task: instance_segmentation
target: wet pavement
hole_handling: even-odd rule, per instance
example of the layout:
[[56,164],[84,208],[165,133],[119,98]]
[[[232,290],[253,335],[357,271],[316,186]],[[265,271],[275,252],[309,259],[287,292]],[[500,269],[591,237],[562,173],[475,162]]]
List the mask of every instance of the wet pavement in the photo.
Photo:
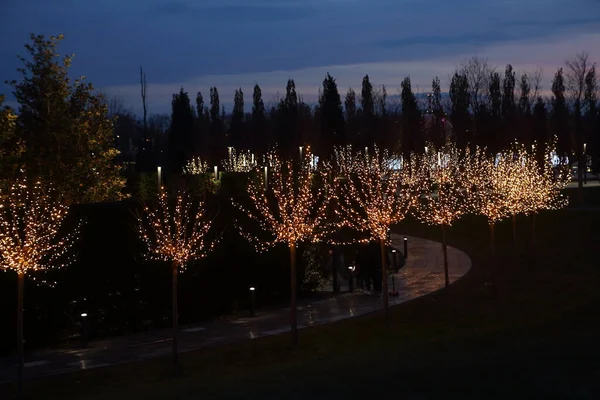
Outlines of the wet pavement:
[[[170,331],[166,329],[114,338],[108,340],[91,342],[88,348],[66,348],[37,351],[26,354],[25,375],[27,379],[160,357],[171,354]],[[208,323],[181,327],[180,352],[187,352],[215,346],[289,332],[289,308],[276,310],[258,310],[254,317],[239,318],[234,317],[224,318]],[[391,306],[431,293],[444,287],[442,244],[408,236],[408,256],[405,266],[393,276],[398,296],[390,297],[389,302]],[[299,329],[328,323],[381,310],[381,301],[379,297],[366,295],[355,291],[317,300],[305,299],[299,301],[298,314]],[[467,254],[448,246],[448,260],[451,283],[462,277],[471,268],[471,262]],[[16,378],[15,358],[2,358],[0,362],[0,382],[10,381]],[[392,234],[392,245],[403,251],[403,235]],[[388,290],[392,291],[392,277],[389,277]],[[343,282],[341,290],[347,289],[347,282]]]

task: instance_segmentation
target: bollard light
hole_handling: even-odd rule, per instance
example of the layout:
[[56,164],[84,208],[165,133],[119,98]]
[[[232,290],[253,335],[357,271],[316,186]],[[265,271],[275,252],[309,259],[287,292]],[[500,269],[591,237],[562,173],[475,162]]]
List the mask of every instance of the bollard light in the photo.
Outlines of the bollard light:
[[404,246],[404,255],[405,259],[407,259],[408,253],[408,239],[405,235],[403,240]]
[[214,166],[214,176],[215,180],[218,180],[218,166]]

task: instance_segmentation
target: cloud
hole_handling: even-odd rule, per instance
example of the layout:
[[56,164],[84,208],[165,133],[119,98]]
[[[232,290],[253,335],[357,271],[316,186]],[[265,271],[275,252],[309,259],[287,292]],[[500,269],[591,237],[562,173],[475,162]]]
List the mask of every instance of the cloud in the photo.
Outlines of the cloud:
[[[233,88],[242,85],[248,95],[254,79],[274,93],[277,88],[283,88],[288,77],[293,77],[306,88],[306,94],[314,93],[327,70],[338,78],[341,87],[356,86],[367,71],[379,82],[396,86],[405,74],[424,75],[419,85],[428,85],[434,75],[447,76],[454,64],[473,54],[487,54],[502,63],[511,62],[526,65],[560,65],[569,52],[586,49],[595,51],[598,42],[576,42],[581,38],[600,33],[600,26],[593,17],[600,14],[600,2],[593,0],[571,0],[567,6],[562,0],[497,0],[493,2],[474,0],[232,0],[177,1],[159,0],[108,0],[97,2],[69,0],[20,2],[9,0],[0,25],[0,37],[9,38],[0,44],[0,80],[18,78],[16,69],[20,64],[14,55],[24,53],[23,45],[31,31],[46,34],[65,33],[66,39],[60,47],[60,52],[76,54],[72,69],[73,75],[84,75],[99,88],[121,88],[136,87],[140,65],[144,66],[151,87],[166,97],[156,101],[157,107],[168,108],[170,96],[182,85],[191,91],[216,85],[224,90],[223,97],[232,96]],[[138,102],[136,88],[131,96],[132,105]],[[10,89],[0,83],[0,93],[10,93]],[[567,41],[573,46],[569,49],[560,46]]]
[[[197,91],[201,91],[204,95],[206,103],[210,86],[215,86],[219,89],[221,103],[230,111],[234,90],[240,87],[243,89],[247,107],[251,101],[252,88],[255,82],[260,84],[265,102],[273,101],[277,94],[284,95],[287,78],[294,79],[298,92],[309,102],[315,101],[322,81],[328,71],[336,80],[341,93],[344,94],[349,87],[359,89],[364,75],[368,73],[374,85],[385,84],[389,95],[399,93],[401,80],[406,76],[410,76],[413,88],[416,92],[426,92],[430,90],[432,79],[438,76],[442,83],[443,90],[447,90],[449,79],[457,65],[474,55],[487,58],[490,65],[503,72],[506,63],[511,63],[518,73],[531,72],[540,68],[544,71],[543,89],[549,89],[551,80],[557,68],[564,65],[564,61],[578,51],[589,49],[591,60],[600,60],[600,53],[594,52],[596,43],[600,43],[600,34],[584,34],[549,43],[533,42],[529,43],[494,45],[475,53],[467,52],[431,59],[351,64],[347,65],[332,65],[293,70],[285,70],[247,74],[206,75],[169,83],[153,83],[149,76],[148,87],[149,108],[151,112],[161,113],[170,111],[170,98],[183,86],[193,100]],[[108,93],[123,98],[124,102],[137,114],[140,109],[139,86],[135,84],[102,88]]]

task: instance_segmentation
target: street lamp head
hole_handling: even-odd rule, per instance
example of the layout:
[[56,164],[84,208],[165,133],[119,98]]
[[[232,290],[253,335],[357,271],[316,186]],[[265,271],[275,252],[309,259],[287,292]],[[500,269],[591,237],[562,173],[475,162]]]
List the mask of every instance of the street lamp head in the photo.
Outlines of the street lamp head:
[[87,313],[82,313],[81,316],[83,318],[87,317]]
[[250,287],[249,290],[251,291],[255,291],[255,287]]

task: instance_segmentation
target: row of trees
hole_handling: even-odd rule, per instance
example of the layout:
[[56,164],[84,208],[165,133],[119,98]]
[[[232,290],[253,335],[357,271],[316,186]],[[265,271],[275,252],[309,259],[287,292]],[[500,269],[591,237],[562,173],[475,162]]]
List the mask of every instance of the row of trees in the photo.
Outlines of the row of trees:
[[[240,210],[258,224],[267,237],[257,236],[236,221],[242,235],[255,245],[257,251],[263,251],[278,243],[283,243],[289,247],[291,265],[291,310],[290,319],[294,345],[298,342],[296,307],[297,287],[296,246],[305,241],[324,241],[340,245],[339,232],[347,227],[364,234],[352,242],[379,240],[382,254],[383,304],[388,325],[389,317],[386,264],[384,255],[391,227],[401,221],[411,212],[425,222],[441,226],[446,286],[449,282],[445,229],[463,215],[471,212],[487,217],[491,228],[493,249],[493,226],[501,219],[521,213],[531,214],[565,205],[560,193],[568,180],[564,171],[553,169],[549,151],[542,165],[529,147],[516,144],[496,156],[481,148],[460,150],[453,142],[438,149],[431,143],[423,154],[413,153],[407,159],[376,147],[355,152],[350,146],[335,148],[332,159],[315,166],[310,148],[306,148],[299,159],[285,159],[275,152],[267,156],[265,168],[257,167],[248,180],[248,197],[230,201]],[[26,274],[49,268],[60,267],[57,263],[76,239],[80,227],[64,235],[60,230],[69,208],[50,185],[48,190],[40,180],[32,184],[23,178],[14,182],[8,192],[3,194],[4,201],[0,217],[0,254],[3,268],[15,271],[18,275],[18,313],[19,385],[23,378],[23,283]],[[172,263],[172,287],[173,352],[175,367],[179,369],[178,332],[177,279],[179,271],[195,259],[205,257],[219,239],[208,238],[212,223],[201,201],[182,192],[171,198],[163,190],[156,201],[145,207],[145,212],[139,216],[139,238],[147,245],[147,257]]]
[[0,178],[14,177],[23,166],[34,177],[40,176],[50,181],[74,203],[114,200],[127,196],[122,164],[134,163],[138,172],[154,172],[159,164],[167,176],[178,175],[193,156],[200,156],[214,166],[226,156],[227,147],[248,150],[255,154],[265,154],[276,146],[282,155],[290,155],[300,146],[311,145],[315,154],[327,159],[335,146],[350,144],[359,149],[372,144],[409,156],[411,152],[423,152],[426,141],[441,147],[452,137],[459,148],[483,146],[496,153],[515,139],[527,145],[537,143],[542,150],[555,136],[557,155],[579,165],[580,183],[589,158],[593,169],[598,170],[600,128],[596,69],[585,52],[571,58],[554,75],[549,97],[544,96],[541,71],[517,73],[510,64],[500,73],[484,59],[474,58],[458,66],[450,78],[447,91],[442,91],[440,78],[433,79],[430,93],[426,96],[416,93],[408,76],[403,80],[399,94],[388,95],[385,86],[377,87],[366,74],[359,90],[348,89],[343,96],[334,78],[328,73],[322,83],[317,105],[308,104],[297,91],[293,79],[287,81],[285,95],[270,102],[265,100],[258,84],[253,87],[251,112],[246,112],[246,98],[241,89],[235,90],[232,111],[225,110],[217,87],[191,98],[183,88],[173,96],[171,115],[149,114],[147,105],[148,87],[144,70],[139,70],[143,115],[138,117],[125,109],[121,101],[106,99],[82,78],[70,80],[68,70],[73,59],[71,55],[61,57],[56,49],[64,36],[46,38],[34,34],[26,47],[28,58],[22,57],[21,79],[10,81],[20,109],[3,109],[0,120]]

